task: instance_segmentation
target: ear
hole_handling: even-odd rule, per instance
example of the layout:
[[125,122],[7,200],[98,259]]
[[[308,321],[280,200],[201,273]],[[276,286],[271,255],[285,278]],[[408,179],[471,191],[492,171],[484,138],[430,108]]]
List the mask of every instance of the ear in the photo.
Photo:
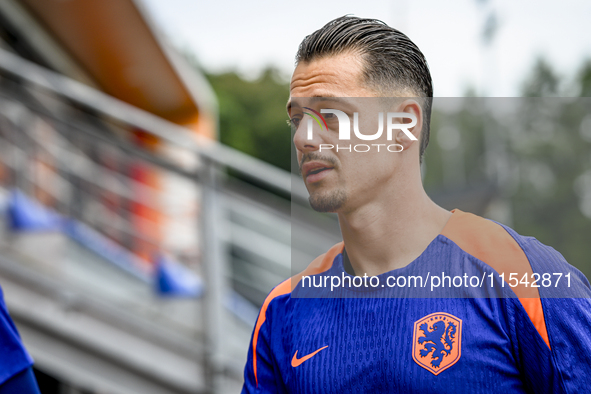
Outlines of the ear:
[[[415,140],[411,139],[404,131],[400,130],[396,133],[395,139],[396,143],[402,145],[405,151],[415,143],[418,148],[420,145],[421,132],[423,124],[423,110],[417,99],[405,99],[398,107],[397,112],[401,112],[411,114],[416,118],[416,124],[406,129],[417,139]],[[400,119],[400,123],[407,123],[409,124],[413,121],[409,118]]]

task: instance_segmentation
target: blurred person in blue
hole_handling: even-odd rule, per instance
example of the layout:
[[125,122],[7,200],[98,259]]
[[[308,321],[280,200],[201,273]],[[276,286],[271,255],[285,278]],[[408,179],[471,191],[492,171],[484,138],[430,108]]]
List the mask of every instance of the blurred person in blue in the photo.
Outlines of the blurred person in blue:
[[4,295],[0,287],[0,394],[40,394],[38,386],[33,370],[33,360],[25,348],[16,327],[13,322],[9,314],[4,299]]
[[[243,393],[417,393],[440,392],[469,393],[587,393],[591,384],[591,290],[588,280],[577,269],[568,264],[558,252],[531,237],[521,236],[509,227],[459,210],[448,211],[435,204],[425,193],[421,179],[420,164],[429,140],[429,127],[433,87],[425,56],[407,36],[377,20],[347,16],[335,19],[303,40],[296,56],[296,67],[291,80],[288,112],[295,131],[294,138],[298,161],[313,209],[337,213],[343,240],[311,263],[305,271],[276,286],[264,301],[254,328],[245,368]],[[394,114],[407,114],[415,121],[376,142],[396,145],[395,153],[370,154],[335,148],[341,141],[340,117],[361,112],[362,102],[345,98],[379,98],[396,96]],[[400,279],[428,280],[430,274],[438,277],[439,285],[426,290],[420,286],[403,286]],[[485,288],[469,286],[466,278],[487,279]],[[370,144],[356,132],[346,143]],[[318,122],[311,133],[311,117]],[[333,288],[336,277],[340,285]]]

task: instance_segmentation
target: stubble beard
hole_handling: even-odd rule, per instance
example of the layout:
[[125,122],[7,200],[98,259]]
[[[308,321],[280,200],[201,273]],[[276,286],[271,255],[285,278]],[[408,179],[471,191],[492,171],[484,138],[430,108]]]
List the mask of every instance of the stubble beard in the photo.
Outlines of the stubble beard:
[[327,193],[318,192],[310,194],[309,201],[310,205],[315,211],[322,212],[335,212],[339,210],[345,203],[347,199],[346,191],[340,189],[338,190]]
[[[326,191],[322,191],[310,192],[309,201],[311,207],[318,212],[335,212],[343,206],[347,199],[347,193],[342,189],[336,189],[338,190]],[[338,162],[333,157],[319,154],[319,152],[309,152],[304,155],[299,163],[300,174],[302,173],[301,169],[303,164],[308,161],[317,160],[332,164],[336,170],[338,167]]]

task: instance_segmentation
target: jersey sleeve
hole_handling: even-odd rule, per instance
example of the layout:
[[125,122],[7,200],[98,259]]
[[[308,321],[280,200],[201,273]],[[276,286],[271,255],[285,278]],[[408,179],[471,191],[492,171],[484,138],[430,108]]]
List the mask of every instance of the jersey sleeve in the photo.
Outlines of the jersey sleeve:
[[[539,291],[542,311],[541,316],[545,324],[547,340],[543,340],[531,319],[522,307],[524,300],[512,299],[515,304],[511,314],[516,342],[516,355],[528,385],[535,393],[575,393],[586,392],[591,386],[591,289],[588,281],[580,271],[566,262],[561,254],[533,238],[519,240],[530,262],[533,271],[539,274],[541,279],[545,273],[548,281],[539,280]],[[562,282],[556,283],[558,276]]]
[[[256,344],[256,350],[253,345],[254,331],[249,348],[248,357],[244,373],[244,383],[242,391],[243,394],[262,393],[282,393],[281,384],[281,378],[269,342],[270,338],[270,322],[266,321],[258,332],[258,340]],[[256,353],[256,362],[255,359],[255,351]]]
[[26,369],[32,365],[33,361],[23,345],[19,334],[9,314],[4,301],[2,290],[0,288],[0,385],[3,384],[12,377]]
[[280,312],[274,313],[274,301],[283,296],[291,292],[291,282],[289,279],[273,289],[267,297],[260,310],[253,332],[248,352],[244,375],[244,383],[242,391],[243,394],[259,393],[282,393],[286,392],[284,386],[279,367],[273,349],[280,345],[281,337],[279,332],[273,329],[273,325],[279,323],[274,321],[282,316],[275,316]]
[[10,378],[2,384],[0,386],[0,394],[13,394],[17,393],[22,394],[41,394],[33,371],[33,367],[29,367],[24,370],[18,373]]
[[339,242],[326,253],[319,256],[301,273],[284,281],[272,290],[263,303],[256,322],[250,344],[244,376],[245,380],[242,393],[287,393],[281,370],[290,365],[290,355],[286,354],[283,348],[283,341],[281,325],[285,323],[288,316],[291,298],[292,286],[296,284],[303,275],[314,275],[325,271],[332,266],[334,260],[344,249],[344,242]]

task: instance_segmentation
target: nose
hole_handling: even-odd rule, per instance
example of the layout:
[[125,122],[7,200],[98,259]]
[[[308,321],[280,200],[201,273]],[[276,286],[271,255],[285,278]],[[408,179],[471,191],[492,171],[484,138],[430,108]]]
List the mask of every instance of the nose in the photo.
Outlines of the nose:
[[309,152],[318,150],[322,140],[321,137],[321,131],[319,127],[310,116],[305,114],[295,131],[293,140],[298,154],[298,162],[302,155]]

